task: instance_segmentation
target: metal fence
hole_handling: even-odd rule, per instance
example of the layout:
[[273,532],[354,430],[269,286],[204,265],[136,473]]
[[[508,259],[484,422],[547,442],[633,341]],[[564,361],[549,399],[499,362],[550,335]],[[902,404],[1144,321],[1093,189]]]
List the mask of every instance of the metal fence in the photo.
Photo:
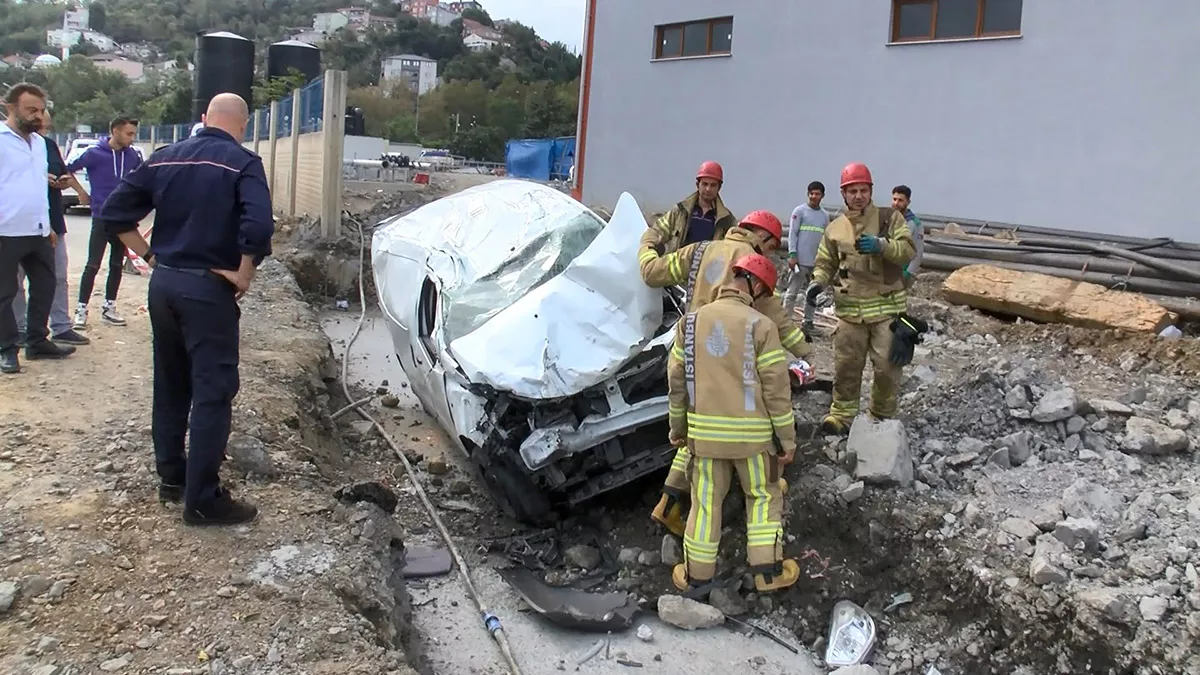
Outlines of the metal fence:
[[[323,130],[324,79],[322,75],[300,89],[300,133],[309,133]],[[149,143],[153,141],[159,146],[188,138],[194,123],[180,123],[182,124],[139,125],[136,142]],[[288,137],[291,133],[291,120],[293,109],[293,96],[287,96],[279,101],[279,118],[275,121],[277,137]],[[272,122],[269,105],[260,109],[261,117],[259,128],[259,140],[269,139]],[[80,135],[73,133],[55,133],[52,138],[63,148]],[[245,142],[254,142],[254,120],[252,116],[244,138]],[[88,134],[89,138],[107,134]]]

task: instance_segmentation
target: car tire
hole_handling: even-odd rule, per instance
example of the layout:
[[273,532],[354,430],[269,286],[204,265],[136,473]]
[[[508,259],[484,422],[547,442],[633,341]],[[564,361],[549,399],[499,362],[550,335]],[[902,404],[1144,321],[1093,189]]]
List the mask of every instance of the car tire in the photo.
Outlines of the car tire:
[[534,483],[532,479],[508,458],[495,456],[483,457],[485,451],[477,449],[472,454],[472,459],[480,473],[486,486],[492,494],[494,499],[506,515],[521,522],[533,525],[545,525],[553,519],[553,509],[549,497]]

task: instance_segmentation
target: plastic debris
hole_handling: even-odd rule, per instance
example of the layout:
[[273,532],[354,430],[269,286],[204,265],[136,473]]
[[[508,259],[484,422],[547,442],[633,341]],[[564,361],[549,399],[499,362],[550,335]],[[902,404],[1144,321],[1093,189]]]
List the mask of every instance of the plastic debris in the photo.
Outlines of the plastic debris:
[[874,647],[876,639],[876,629],[872,618],[867,612],[853,602],[842,600],[835,605],[831,616],[828,645],[825,656],[826,663],[831,666],[846,666],[862,664],[870,655]]

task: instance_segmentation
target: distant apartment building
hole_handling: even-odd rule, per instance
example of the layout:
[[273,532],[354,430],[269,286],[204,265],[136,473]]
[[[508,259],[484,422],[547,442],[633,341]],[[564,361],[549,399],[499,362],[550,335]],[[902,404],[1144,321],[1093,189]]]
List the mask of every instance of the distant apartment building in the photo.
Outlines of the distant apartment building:
[[63,29],[78,31],[88,30],[90,27],[90,13],[88,8],[85,6],[78,9],[65,11]]
[[347,26],[349,23],[349,17],[340,11],[318,13],[314,15],[312,25],[313,31],[320,34],[327,35]]
[[318,13],[313,16],[312,33],[316,34],[306,39],[298,35],[292,38],[312,43],[340,29],[347,28],[361,33],[371,26],[383,26],[392,23],[390,18],[370,14],[369,9],[362,7],[348,7],[329,12]]
[[145,67],[142,63],[111,54],[104,54],[90,57],[94,64],[100,68],[119,72],[126,76],[130,81],[135,82],[141,81],[144,77],[145,73]]
[[402,83],[419,96],[423,95],[436,88],[438,79],[437,70],[437,61],[410,53],[386,57],[382,62],[381,86],[390,86]]
[[425,19],[439,26],[450,26],[453,21],[461,18],[461,13],[454,11],[449,3],[440,3],[435,0],[403,0],[400,4],[401,10],[415,17]]
[[473,51],[482,51],[501,44],[502,36],[500,32],[471,19],[463,19],[463,40],[464,46]]
[[61,28],[46,30],[46,41],[49,46],[58,49],[75,46],[85,41],[94,45],[100,50],[106,52],[116,50],[119,44],[110,37],[101,33],[89,29]]
[[450,11],[460,14],[469,9],[476,10],[483,10],[482,4],[472,0],[464,1],[448,2],[444,3]]

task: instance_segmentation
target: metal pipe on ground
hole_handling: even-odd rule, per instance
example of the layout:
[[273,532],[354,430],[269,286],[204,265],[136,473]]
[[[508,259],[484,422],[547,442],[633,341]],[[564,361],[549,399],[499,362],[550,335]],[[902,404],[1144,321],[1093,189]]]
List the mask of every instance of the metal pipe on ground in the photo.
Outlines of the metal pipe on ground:
[[[1076,240],[1085,240],[1132,245],[1142,245],[1152,243],[1157,240],[1144,238],[1110,234],[1011,224],[970,219],[952,218],[934,215],[919,215],[923,223],[930,225],[943,225],[954,222],[975,234],[994,234],[1008,229],[1037,236],[1061,237]],[[1200,253],[1200,244],[1171,240],[1171,246],[1179,250]]]
[[1189,281],[1141,264],[1130,261],[1122,261],[1099,257],[1094,253],[1080,252],[1052,253],[1046,252],[1026,252],[1024,247],[1009,247],[1005,250],[982,249],[974,246],[962,246],[927,240],[925,244],[925,253],[974,258],[984,261],[1002,261],[1081,271],[1085,270],[1113,274],[1122,276],[1129,275],[1142,278],[1181,281]]
[[985,264],[1017,271],[1037,273],[1101,285],[1107,288],[1174,297],[1200,297],[1200,284],[1166,280],[1119,276],[1097,272],[1087,272],[1035,265],[960,256],[927,253],[922,260],[922,267],[926,269],[949,271],[953,271],[965,266]]
[[[1137,240],[1133,238],[1124,238],[1132,240],[1124,243],[1116,242],[1130,248],[1120,249],[1143,253],[1159,259],[1181,261],[1200,262],[1200,251],[1177,248],[1175,244],[1169,239]],[[1079,243],[1079,238],[1034,236],[1029,238],[1025,232],[1017,230],[1016,240],[995,238],[996,246],[1004,246],[1004,241],[1011,241],[1010,247],[1027,246],[1027,241],[1039,239],[1042,243],[1035,248],[1052,248],[1056,250],[1068,250],[1067,243]],[[950,238],[983,246],[986,242],[976,239],[969,239],[945,232],[945,224],[933,224],[926,228],[926,238],[931,235],[944,238]],[[962,229],[968,234],[989,237],[994,237],[1001,232],[1006,232],[1009,230],[998,230],[990,232],[976,232],[967,228]],[[1055,241],[1051,247],[1045,243],[1048,239]],[[1078,250],[1077,246],[1072,250]]]

